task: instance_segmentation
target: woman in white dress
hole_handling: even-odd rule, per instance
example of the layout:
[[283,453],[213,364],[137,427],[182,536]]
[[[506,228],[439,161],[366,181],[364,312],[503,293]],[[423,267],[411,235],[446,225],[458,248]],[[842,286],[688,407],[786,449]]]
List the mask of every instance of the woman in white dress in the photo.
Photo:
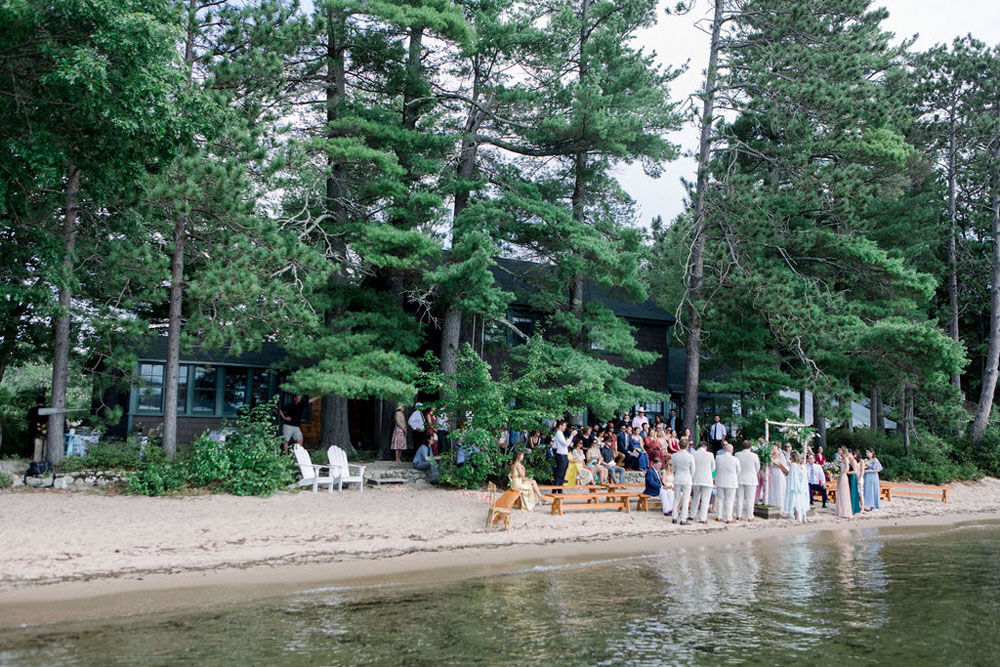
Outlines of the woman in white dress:
[[786,477],[788,473],[788,462],[780,447],[773,445],[771,452],[771,464],[769,470],[769,476],[767,504],[774,507],[783,508],[786,494]]
[[787,481],[786,497],[782,514],[786,514],[800,522],[805,522],[809,504],[809,491],[808,482],[805,471],[801,464],[801,458],[799,452],[792,452]]
[[661,472],[661,477],[662,483],[660,497],[664,515],[670,515],[673,510],[675,498],[674,493],[674,477],[672,461],[668,460],[666,465]]

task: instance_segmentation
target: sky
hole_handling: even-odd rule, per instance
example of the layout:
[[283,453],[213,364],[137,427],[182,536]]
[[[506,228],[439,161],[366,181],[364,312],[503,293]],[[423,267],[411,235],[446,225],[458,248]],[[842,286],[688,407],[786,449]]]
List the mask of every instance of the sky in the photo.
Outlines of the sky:
[[[949,43],[957,36],[969,34],[990,45],[1000,44],[1000,0],[883,0],[873,5],[887,8],[890,15],[883,24],[884,29],[895,34],[898,40],[918,36],[914,49],[924,50],[938,43]],[[700,87],[708,57],[709,43],[708,34],[698,27],[708,28],[712,3],[707,0],[698,0],[693,11],[683,16],[666,16],[662,11],[657,25],[639,34],[637,43],[649,51],[656,51],[660,64],[673,67],[688,63],[688,69],[674,81],[671,87],[672,98],[689,105],[696,102],[691,96]],[[691,123],[671,137],[680,146],[684,156],[667,165],[658,180],[645,176],[640,165],[623,166],[618,171],[624,189],[636,200],[638,223],[647,227],[654,216],[661,215],[666,222],[673,220],[682,210],[686,193],[681,179],[693,179],[696,161],[689,155],[697,149],[698,131]],[[666,0],[661,7],[674,6],[677,0]]]

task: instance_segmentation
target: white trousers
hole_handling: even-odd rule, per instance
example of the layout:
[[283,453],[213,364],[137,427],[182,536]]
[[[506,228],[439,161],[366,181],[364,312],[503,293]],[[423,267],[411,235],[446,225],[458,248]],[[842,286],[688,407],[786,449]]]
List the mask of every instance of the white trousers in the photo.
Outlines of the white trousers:
[[720,486],[717,490],[717,518],[724,522],[733,521],[733,508],[737,493],[737,487],[724,488]]
[[675,482],[674,491],[675,498],[674,503],[673,518],[679,521],[686,521],[688,518],[688,514],[690,506],[692,487],[690,484],[679,484]]
[[737,518],[744,518],[749,519],[753,517],[753,513],[757,489],[757,485],[740,484],[737,490],[737,501],[736,514]]
[[693,495],[691,511],[691,515],[692,519],[704,522],[707,521],[709,506],[711,501],[713,486],[698,485],[693,487]]
[[666,515],[674,510],[675,500],[675,494],[673,489],[662,486],[660,496],[663,514]]

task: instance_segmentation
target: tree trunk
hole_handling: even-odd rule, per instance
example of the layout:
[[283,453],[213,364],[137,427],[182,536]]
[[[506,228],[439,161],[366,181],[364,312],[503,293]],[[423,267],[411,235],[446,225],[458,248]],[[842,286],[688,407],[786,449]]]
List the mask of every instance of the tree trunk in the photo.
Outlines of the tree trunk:
[[826,422],[823,414],[822,403],[814,389],[812,396],[813,418],[813,424],[816,431],[820,446],[826,447],[827,443],[827,435]]
[[692,245],[686,279],[687,297],[688,301],[685,326],[686,337],[685,350],[686,357],[685,382],[684,425],[697,438],[698,399],[700,379],[700,361],[702,334],[699,303],[704,272],[704,261],[703,254],[706,241],[706,204],[713,132],[714,108],[720,36],[724,9],[724,0],[715,0],[710,48],[710,54],[703,94],[703,109],[701,117],[698,170],[695,198],[695,214]]
[[[346,13],[331,6],[327,8],[328,29],[326,91],[326,106],[327,135],[332,138],[337,136],[331,125],[338,120],[346,89],[344,50],[346,46]],[[344,201],[347,195],[346,170],[344,163],[329,156],[325,207],[334,224],[332,244],[336,262],[344,263],[347,250],[342,238],[346,221],[346,209]],[[350,435],[348,405],[348,398],[328,393],[321,401],[321,446],[324,450],[334,445],[341,448],[350,456],[356,454]],[[330,283],[337,284],[345,280],[342,270],[331,273]],[[336,312],[328,312],[327,317],[327,326],[334,326]]]
[[394,456],[391,446],[391,441],[394,425],[394,413],[398,404],[390,399],[378,399],[376,403],[377,407],[376,412],[378,420],[376,427],[376,444],[378,451],[378,458],[381,460],[392,460]]
[[798,414],[800,422],[805,423],[806,409],[806,389],[802,388],[799,392],[799,399]]
[[901,414],[903,425],[903,434],[904,452],[907,457],[910,453],[911,439],[913,423],[913,406],[912,387],[904,381],[901,393],[902,397],[902,407]]
[[870,422],[869,426],[872,431],[879,431],[879,417],[881,409],[880,403],[879,388],[877,385],[872,385],[870,392]]
[[53,367],[51,397],[51,406],[58,412],[49,416],[46,441],[46,460],[55,466],[62,460],[64,452],[64,429],[67,385],[68,381],[68,360],[70,344],[71,305],[75,246],[79,206],[80,172],[74,163],[70,163],[67,169],[67,179],[63,230],[64,252],[61,281],[58,298],[59,314],[55,321],[53,345]]
[[847,398],[847,406],[848,414],[845,422],[843,426],[848,432],[854,432],[853,417],[853,401],[851,397],[853,393],[851,385],[850,379],[849,377],[844,379],[847,392],[846,396]]
[[[955,342],[960,342],[959,321],[958,292],[957,263],[956,184],[957,179],[956,160],[956,121],[952,116],[949,132],[948,157],[948,194],[947,209],[949,221],[949,231],[947,249],[947,258],[949,270],[948,281],[949,315],[949,335]],[[962,395],[961,375],[956,371],[951,373],[951,381],[958,391],[960,398]]]
[[168,329],[166,362],[164,379],[162,445],[165,456],[169,459],[173,458],[176,452],[177,440],[177,405],[182,306],[184,286],[184,260],[187,220],[185,216],[178,216],[175,221],[173,254],[171,260],[171,279],[169,293]]
[[[990,419],[998,376],[998,363],[1000,363],[1000,173],[994,173],[992,197],[992,245],[991,300],[988,345],[981,391],[977,409],[974,417],[971,434],[973,441],[977,443],[981,441]],[[995,165],[1000,169],[1000,142],[994,152]]]
[[[586,206],[588,194],[587,174],[588,162],[586,153],[581,151],[574,154],[574,186],[571,200],[573,220],[581,226],[586,224]],[[579,349],[585,350],[587,335],[583,328],[583,295],[584,277],[582,273],[577,273],[571,277],[569,289],[569,304],[578,330],[573,332],[574,345]],[[578,83],[582,85],[588,73],[589,67],[587,48],[590,31],[588,24],[591,0],[581,0],[580,25]]]

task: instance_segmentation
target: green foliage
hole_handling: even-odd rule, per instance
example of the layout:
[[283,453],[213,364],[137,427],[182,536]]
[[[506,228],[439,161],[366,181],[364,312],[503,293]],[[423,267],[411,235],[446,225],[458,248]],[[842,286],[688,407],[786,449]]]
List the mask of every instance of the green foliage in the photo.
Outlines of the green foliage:
[[836,447],[844,446],[850,449],[857,449],[864,457],[866,448],[873,448],[884,468],[881,477],[888,480],[911,481],[937,485],[945,484],[957,480],[975,478],[982,474],[976,463],[966,457],[962,447],[943,438],[922,434],[913,438],[909,454],[905,453],[902,437],[878,433],[867,429],[857,429],[853,432],[842,430],[831,432],[828,437],[827,457],[831,459]]
[[9,487],[13,485],[13,479],[10,474],[0,471],[0,488],[5,488]]
[[88,446],[86,457],[73,456],[65,457],[59,464],[60,469],[67,472],[79,470],[134,470],[139,469],[143,461],[143,454],[148,451],[150,456],[155,457],[160,450],[155,446],[144,447],[141,443],[141,437],[132,437],[125,441],[112,441],[102,440]]

